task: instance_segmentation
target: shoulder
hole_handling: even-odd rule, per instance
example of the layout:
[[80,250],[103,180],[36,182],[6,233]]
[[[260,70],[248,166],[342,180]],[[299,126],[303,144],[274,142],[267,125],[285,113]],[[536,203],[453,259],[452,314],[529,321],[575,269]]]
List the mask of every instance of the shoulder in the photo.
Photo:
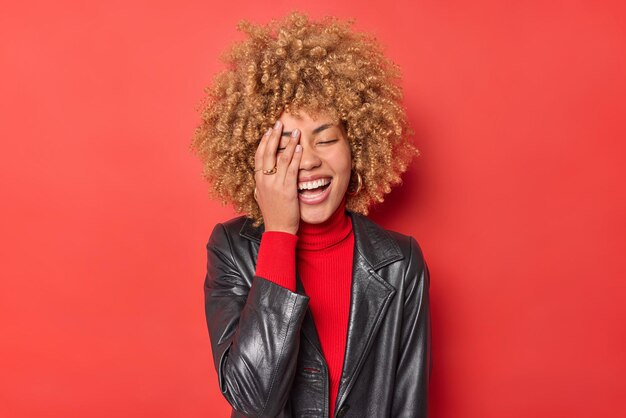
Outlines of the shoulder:
[[224,243],[230,243],[238,237],[240,232],[248,219],[244,214],[228,220],[216,223],[213,228],[208,241],[207,246],[223,244]]
[[219,223],[224,229],[230,233],[239,233],[243,226],[249,218],[244,215],[242,215]]
[[360,224],[360,229],[367,231],[368,234],[374,234],[376,239],[384,241],[386,239],[391,241],[393,246],[397,246],[404,256],[409,256],[412,252],[419,257],[423,259],[423,255],[420,244],[416,238],[410,235],[401,232],[386,228],[376,222],[367,216],[357,213],[351,213],[355,222]]
[[361,231],[361,235],[366,236],[369,245],[375,248],[379,252],[383,252],[387,254],[399,253],[399,262],[403,264],[406,271],[419,272],[424,269],[426,264],[421,246],[416,238],[410,235],[401,232],[386,228],[366,216],[356,213],[352,213],[355,228]]
[[424,255],[421,247],[418,241],[415,237],[398,232],[393,230],[385,229],[385,230],[398,244],[402,250],[404,256],[412,263],[416,263],[420,264],[420,265],[424,263]]

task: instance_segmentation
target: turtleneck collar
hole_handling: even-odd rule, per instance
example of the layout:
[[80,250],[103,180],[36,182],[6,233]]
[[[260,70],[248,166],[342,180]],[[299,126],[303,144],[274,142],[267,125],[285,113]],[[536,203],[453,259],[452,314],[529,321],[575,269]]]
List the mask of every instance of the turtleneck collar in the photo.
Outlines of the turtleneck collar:
[[352,231],[352,221],[345,209],[346,203],[346,195],[336,210],[328,219],[321,223],[315,224],[308,223],[301,220],[297,234],[299,238],[297,244],[297,250],[313,251],[317,251],[325,249],[334,245],[346,239]]

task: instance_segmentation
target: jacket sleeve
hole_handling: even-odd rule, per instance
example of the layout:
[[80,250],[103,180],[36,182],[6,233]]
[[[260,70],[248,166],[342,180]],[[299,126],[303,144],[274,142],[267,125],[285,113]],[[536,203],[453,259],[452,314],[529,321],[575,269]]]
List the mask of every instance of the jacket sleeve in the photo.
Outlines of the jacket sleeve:
[[411,236],[411,252],[409,264],[406,271],[405,280],[406,291],[404,301],[404,309],[402,329],[402,342],[396,372],[396,380],[391,417],[398,418],[426,418],[428,414],[428,392],[429,380],[432,367],[431,352],[431,325],[429,292],[430,282],[429,271],[421,250],[415,239]]
[[219,380],[219,386],[224,396],[234,409],[247,416],[256,417],[273,417],[279,414],[287,401],[293,380],[299,348],[300,330],[310,297],[293,292],[273,282],[255,275],[249,287],[236,263],[228,234],[222,224],[217,224],[210,237],[207,247],[207,272],[204,286],[206,318],[211,341],[213,358]]

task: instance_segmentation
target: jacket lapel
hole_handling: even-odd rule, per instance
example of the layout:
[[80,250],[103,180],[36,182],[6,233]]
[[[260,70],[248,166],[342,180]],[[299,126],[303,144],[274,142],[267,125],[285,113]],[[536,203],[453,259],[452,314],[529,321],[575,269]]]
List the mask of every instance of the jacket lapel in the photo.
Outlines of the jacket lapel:
[[344,362],[335,411],[337,411],[345,401],[356,380],[374,340],[376,333],[379,328],[389,304],[396,292],[395,288],[377,274],[376,270],[393,262],[404,258],[397,244],[388,234],[385,230],[364,216],[357,213],[349,212],[352,218],[355,242],[353,265],[350,309],[347,338]]
[[[352,388],[376,335],[390,302],[396,292],[395,288],[379,275],[376,271],[386,265],[404,258],[397,244],[384,229],[363,215],[347,210],[352,220],[354,236],[354,246],[350,309],[344,362],[335,411],[339,409],[344,402]],[[301,331],[308,340],[322,353],[321,347],[311,312],[307,310]],[[247,219],[242,228],[240,234],[259,243],[264,229],[263,225],[257,228],[252,227],[252,221]],[[304,294],[304,288],[297,273],[297,292]]]

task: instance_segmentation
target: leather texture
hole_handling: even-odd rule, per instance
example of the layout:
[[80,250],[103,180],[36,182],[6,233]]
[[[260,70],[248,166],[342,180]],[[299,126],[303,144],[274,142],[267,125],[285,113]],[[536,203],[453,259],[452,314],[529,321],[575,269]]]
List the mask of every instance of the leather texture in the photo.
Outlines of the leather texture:
[[[233,408],[231,417],[328,418],[329,386],[327,369],[311,312],[308,308],[309,299],[298,274],[296,293],[255,274],[256,261],[264,226],[253,227],[251,218],[240,216],[215,226],[207,245],[207,272],[204,285],[206,315],[214,362],[222,394]],[[431,368],[431,324],[429,302],[429,272],[420,247],[413,237],[385,229],[361,214],[347,211],[352,220],[355,241],[347,342],[344,363],[334,417],[382,418],[387,417],[427,418],[428,387]]]

